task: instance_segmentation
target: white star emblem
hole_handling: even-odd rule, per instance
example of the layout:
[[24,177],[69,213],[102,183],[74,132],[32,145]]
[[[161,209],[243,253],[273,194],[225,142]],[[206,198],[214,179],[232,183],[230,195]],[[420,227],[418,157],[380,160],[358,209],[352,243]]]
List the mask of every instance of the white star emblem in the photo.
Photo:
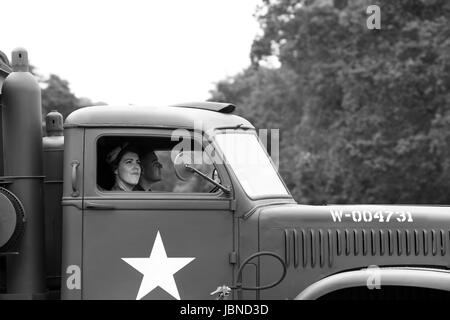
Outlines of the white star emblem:
[[174,277],[174,274],[196,258],[168,258],[159,232],[158,232],[149,258],[121,258],[127,263],[144,275],[143,276],[136,300],[140,300],[158,286],[180,301],[180,297]]

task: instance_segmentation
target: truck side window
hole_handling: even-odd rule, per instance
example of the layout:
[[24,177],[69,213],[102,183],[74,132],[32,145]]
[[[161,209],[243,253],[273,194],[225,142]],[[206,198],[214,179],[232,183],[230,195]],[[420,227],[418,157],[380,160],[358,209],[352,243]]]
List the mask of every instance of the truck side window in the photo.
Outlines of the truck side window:
[[[178,142],[166,137],[104,136],[97,141],[97,185],[99,190],[103,192],[147,192],[200,193],[216,192],[215,186],[198,175],[194,175],[184,182],[176,176],[173,160],[177,152],[175,147]],[[211,161],[205,161],[194,164],[196,168],[208,176],[220,182],[220,178],[216,173],[215,168]],[[183,150],[183,152],[191,153],[192,158],[199,159],[203,156],[202,147],[197,142],[196,146],[191,140],[192,150]],[[140,167],[136,168],[138,163]]]

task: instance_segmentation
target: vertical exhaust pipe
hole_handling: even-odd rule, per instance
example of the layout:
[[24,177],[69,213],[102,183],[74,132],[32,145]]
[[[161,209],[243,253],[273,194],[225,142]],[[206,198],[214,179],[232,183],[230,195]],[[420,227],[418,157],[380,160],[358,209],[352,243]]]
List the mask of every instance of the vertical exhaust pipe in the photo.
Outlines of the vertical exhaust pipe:
[[38,83],[34,76],[29,72],[28,55],[26,50],[19,48],[12,52],[12,71],[6,78],[2,88],[3,112],[4,174],[11,182],[8,186],[9,190],[16,195],[23,205],[26,220],[25,231],[18,244],[18,255],[7,256],[7,293],[17,299],[30,299],[43,298],[46,290],[45,286],[44,257],[45,253],[44,246],[43,182],[43,160],[41,100],[41,91]]

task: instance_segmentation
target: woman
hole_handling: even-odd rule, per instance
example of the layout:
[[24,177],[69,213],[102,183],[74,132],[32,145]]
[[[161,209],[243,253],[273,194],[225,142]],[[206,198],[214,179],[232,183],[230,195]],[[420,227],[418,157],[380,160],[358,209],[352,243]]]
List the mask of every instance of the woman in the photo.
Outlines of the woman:
[[141,168],[139,156],[138,151],[135,147],[131,146],[128,143],[124,145],[116,148],[109,153],[107,157],[107,161],[110,165],[112,169],[115,176],[115,181],[114,185],[111,189],[111,191],[132,191],[138,183],[140,178],[141,172]]

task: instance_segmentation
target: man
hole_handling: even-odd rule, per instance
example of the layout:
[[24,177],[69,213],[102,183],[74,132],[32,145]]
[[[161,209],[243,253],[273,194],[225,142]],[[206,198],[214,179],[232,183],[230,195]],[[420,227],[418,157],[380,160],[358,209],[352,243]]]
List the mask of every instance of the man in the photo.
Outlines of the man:
[[161,174],[162,164],[158,160],[158,158],[153,150],[151,150],[144,154],[142,154],[140,158],[141,162],[142,170],[140,178],[139,183],[135,186],[134,191],[152,191],[150,185],[161,180]]

